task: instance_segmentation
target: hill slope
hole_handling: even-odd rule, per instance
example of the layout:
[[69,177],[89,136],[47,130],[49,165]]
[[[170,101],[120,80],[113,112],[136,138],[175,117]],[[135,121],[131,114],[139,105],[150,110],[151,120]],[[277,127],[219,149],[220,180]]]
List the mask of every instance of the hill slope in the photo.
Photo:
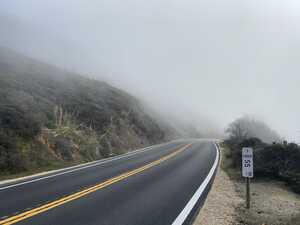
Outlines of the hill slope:
[[0,48],[0,170],[9,173],[44,167],[58,163],[86,161],[108,156],[112,153],[118,154],[138,147],[163,141],[171,130],[167,126],[163,127],[144,111],[144,107],[138,100],[126,93],[105,83],[83,77],[31,59],[4,48]]

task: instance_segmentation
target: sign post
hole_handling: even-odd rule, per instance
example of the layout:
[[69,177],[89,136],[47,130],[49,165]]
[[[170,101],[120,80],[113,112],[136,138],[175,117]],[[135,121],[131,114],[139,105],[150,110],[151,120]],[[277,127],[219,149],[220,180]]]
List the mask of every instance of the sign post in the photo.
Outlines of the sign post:
[[248,210],[250,207],[250,178],[253,178],[253,149],[251,148],[243,148],[242,151],[242,176],[246,178],[246,206]]

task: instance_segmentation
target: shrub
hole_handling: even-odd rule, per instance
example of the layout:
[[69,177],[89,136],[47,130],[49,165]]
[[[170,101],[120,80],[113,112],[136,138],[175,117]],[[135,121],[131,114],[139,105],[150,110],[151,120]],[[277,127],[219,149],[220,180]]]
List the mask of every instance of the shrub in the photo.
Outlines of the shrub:
[[0,105],[0,129],[1,129],[7,133],[13,133],[18,136],[25,138],[31,138],[37,135],[40,131],[40,127],[39,123],[35,120],[34,120],[32,116],[18,108],[18,107],[10,105]]
[[296,192],[300,193],[300,147],[294,143],[286,144],[285,143],[281,144],[278,143],[270,144],[263,143],[262,141],[257,138],[249,138],[251,139],[246,139],[239,143],[235,141],[231,140],[227,140],[226,143],[231,149],[230,154],[233,160],[232,167],[237,168],[241,168],[241,149],[244,147],[253,147],[254,151],[254,173],[256,177],[267,177],[284,181]]
[[17,148],[16,143],[17,142],[15,138],[9,136],[2,131],[0,131],[0,171],[5,172],[10,172],[15,173],[25,169],[25,164],[21,155]]

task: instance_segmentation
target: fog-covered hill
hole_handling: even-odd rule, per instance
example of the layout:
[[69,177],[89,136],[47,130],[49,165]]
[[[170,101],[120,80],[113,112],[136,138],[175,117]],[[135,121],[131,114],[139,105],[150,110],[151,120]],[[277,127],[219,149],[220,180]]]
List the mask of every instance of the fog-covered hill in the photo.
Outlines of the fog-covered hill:
[[108,156],[113,153],[118,154],[139,147],[164,141],[172,135],[172,129],[165,124],[159,122],[146,112],[145,108],[139,100],[123,91],[111,86],[106,83],[90,79],[23,56],[5,48],[0,48],[0,170],[7,172],[16,172],[38,168],[64,162],[86,161]]

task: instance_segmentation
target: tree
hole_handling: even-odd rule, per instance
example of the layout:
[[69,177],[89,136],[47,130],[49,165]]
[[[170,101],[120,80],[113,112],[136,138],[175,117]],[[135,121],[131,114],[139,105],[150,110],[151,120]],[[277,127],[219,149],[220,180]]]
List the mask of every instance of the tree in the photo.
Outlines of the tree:
[[230,124],[226,130],[226,134],[227,132],[229,134],[229,138],[234,141],[239,143],[248,138],[253,138],[253,137],[261,139],[263,142],[267,143],[280,142],[281,140],[280,136],[273,130],[264,122],[248,116],[243,117],[239,118]]
[[245,126],[243,118],[240,118],[231,123],[226,130],[226,134],[227,132],[229,134],[229,138],[236,142],[240,143],[241,142],[246,139],[247,139],[248,135],[248,132],[246,127]]

